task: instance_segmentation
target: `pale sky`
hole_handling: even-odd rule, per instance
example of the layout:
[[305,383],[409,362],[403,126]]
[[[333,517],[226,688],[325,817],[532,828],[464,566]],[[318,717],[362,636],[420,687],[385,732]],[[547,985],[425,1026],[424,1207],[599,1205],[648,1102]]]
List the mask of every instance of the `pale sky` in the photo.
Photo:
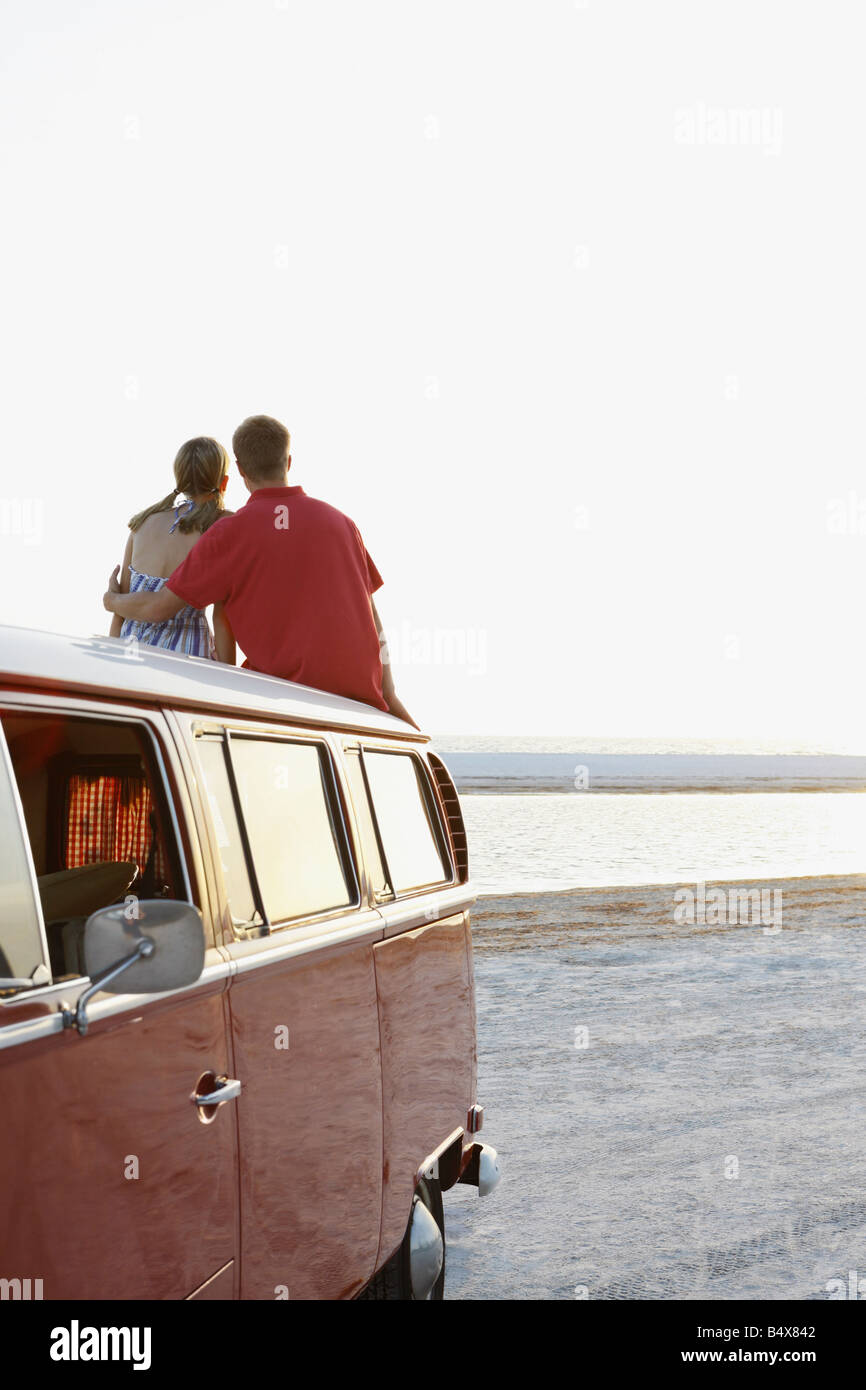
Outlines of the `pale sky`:
[[[108,629],[100,595],[123,547],[127,517],[169,490],[172,458],[183,439],[209,432],[227,444],[242,417],[260,411],[281,417],[293,432],[293,481],[353,516],[386,582],[376,602],[390,632],[398,691],[420,722],[433,731],[844,738],[866,750],[862,602],[866,563],[863,393],[866,212],[861,173],[865,108],[858,8],[844,3],[539,0],[90,0],[2,1],[0,28],[3,458],[0,475],[0,620],[79,634]],[[247,498],[234,479],[227,505]]]

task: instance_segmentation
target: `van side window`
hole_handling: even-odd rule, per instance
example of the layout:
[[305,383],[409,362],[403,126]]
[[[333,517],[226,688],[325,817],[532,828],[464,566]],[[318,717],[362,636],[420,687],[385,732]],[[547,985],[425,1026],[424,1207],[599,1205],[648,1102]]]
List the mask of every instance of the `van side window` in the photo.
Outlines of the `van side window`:
[[[19,815],[12,774],[2,730],[0,730],[0,882],[0,979],[31,979],[39,966],[46,963],[41,927],[33,885],[32,868]],[[14,989],[4,990],[0,984],[0,994],[12,993]]]
[[251,737],[231,733],[229,748],[242,811],[264,909],[270,924],[347,907],[358,900],[343,827],[338,827],[338,806],[333,776],[324,746],[312,743]]
[[85,976],[84,929],[88,916],[102,908],[123,903],[127,897],[186,899],[186,890],[168,814],[165,796],[151,741],[140,724],[85,716],[6,710],[0,715],[23,811],[35,873],[52,973],[55,981]]
[[365,748],[363,757],[391,884],[398,895],[451,880],[451,865],[443,844],[431,792],[422,775],[417,759],[411,754]]
[[234,927],[262,925],[263,919],[258,911],[249,876],[242,836],[231,788],[222,739],[199,737],[196,741],[196,750],[204,777],[205,790],[210,807],[224,879],[225,888]]
[[362,848],[370,879],[372,892],[375,900],[381,902],[394,896],[384,864],[378,833],[372,812],[360,748],[345,748],[346,765],[350,791],[358,822]]

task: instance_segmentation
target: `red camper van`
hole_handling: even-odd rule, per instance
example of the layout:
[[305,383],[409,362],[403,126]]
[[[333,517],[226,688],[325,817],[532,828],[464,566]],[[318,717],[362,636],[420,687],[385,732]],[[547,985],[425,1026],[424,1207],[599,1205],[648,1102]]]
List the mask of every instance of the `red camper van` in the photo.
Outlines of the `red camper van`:
[[0,1082],[4,1130],[0,1153],[0,1289],[4,1296],[55,1299],[222,1299],[441,1298],[444,1284],[443,1192],[459,1181],[489,1192],[499,1178],[495,1150],[480,1142],[467,850],[458,797],[445,766],[415,729],[368,706],[249,672],[106,639],[78,639],[0,627]]

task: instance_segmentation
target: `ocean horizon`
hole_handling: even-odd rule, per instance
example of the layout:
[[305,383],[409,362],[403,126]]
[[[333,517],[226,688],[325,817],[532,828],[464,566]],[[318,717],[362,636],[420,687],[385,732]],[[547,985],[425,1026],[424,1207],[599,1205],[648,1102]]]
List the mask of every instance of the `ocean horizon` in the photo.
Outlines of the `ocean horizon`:
[[866,790],[866,755],[832,751],[814,746],[778,743],[775,747],[737,740],[724,744],[707,740],[672,740],[603,739],[453,736],[434,739],[434,746],[443,756],[461,793],[491,793],[624,792],[857,792]]
[[708,752],[708,741],[669,741],[455,736],[433,740],[456,781],[467,829],[472,882],[480,895],[561,891],[569,888],[796,878],[866,873],[866,757],[795,747],[745,751],[741,740]]

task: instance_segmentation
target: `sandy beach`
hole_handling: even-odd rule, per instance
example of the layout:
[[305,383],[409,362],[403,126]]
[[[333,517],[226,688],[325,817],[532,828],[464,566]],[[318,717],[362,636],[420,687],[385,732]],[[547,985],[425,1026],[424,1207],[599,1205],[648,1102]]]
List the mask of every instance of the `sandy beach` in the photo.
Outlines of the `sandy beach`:
[[[632,938],[692,936],[695,926],[674,921],[676,891],[696,885],[678,884],[581,888],[541,894],[521,894],[478,897],[472,915],[474,953],[569,946],[583,942],[589,947],[608,939],[621,944]],[[782,895],[782,930],[797,931],[815,926],[854,927],[866,925],[866,874],[778,879],[737,880],[736,886],[722,880],[706,880],[706,890],[721,889],[729,902],[731,887],[747,892],[775,892]],[[699,927],[704,934],[727,932],[731,924],[706,922]],[[749,923],[738,924],[744,930]]]
[[481,898],[473,916],[479,1040],[479,1099],[486,1107],[484,1137],[501,1152],[505,1177],[493,1198],[482,1201],[464,1188],[447,1194],[448,1297],[563,1299],[827,1299],[852,1268],[866,1274],[866,955],[864,947],[866,875],[758,881],[735,886],[781,893],[782,919],[778,932],[762,926],[673,922],[675,884]]

